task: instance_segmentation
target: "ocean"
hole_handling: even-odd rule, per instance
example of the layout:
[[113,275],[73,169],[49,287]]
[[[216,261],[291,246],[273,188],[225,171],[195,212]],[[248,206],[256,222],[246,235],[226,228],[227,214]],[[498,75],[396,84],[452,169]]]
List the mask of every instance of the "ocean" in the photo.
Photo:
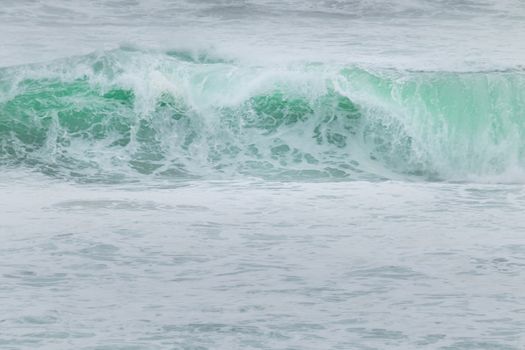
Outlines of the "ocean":
[[323,0],[91,0],[1,0],[0,15],[0,349],[288,349],[472,349],[525,350],[525,39],[525,2],[518,0]]

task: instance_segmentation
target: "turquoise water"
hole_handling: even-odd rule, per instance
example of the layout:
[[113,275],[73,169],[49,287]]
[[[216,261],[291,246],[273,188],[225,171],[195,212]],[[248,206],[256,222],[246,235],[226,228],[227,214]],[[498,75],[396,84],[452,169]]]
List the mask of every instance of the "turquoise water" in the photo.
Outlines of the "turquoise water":
[[228,178],[246,175],[272,179],[301,180],[305,179],[334,180],[413,178],[417,180],[441,180],[464,181],[470,179],[519,181],[523,174],[524,157],[525,73],[521,70],[474,72],[417,72],[387,69],[372,71],[362,67],[304,63],[279,66],[252,66],[178,52],[147,52],[130,49],[119,49],[103,53],[58,60],[51,63],[9,67],[0,71],[0,87],[4,93],[0,106],[0,155],[6,164],[25,165],[53,175],[92,180],[133,178],[148,174],[164,178]]
[[379,1],[106,1],[4,1],[0,17],[0,129],[0,349],[521,349],[525,346],[524,235],[525,115],[525,48],[519,38],[525,29],[525,7],[521,1],[403,1],[395,4]]

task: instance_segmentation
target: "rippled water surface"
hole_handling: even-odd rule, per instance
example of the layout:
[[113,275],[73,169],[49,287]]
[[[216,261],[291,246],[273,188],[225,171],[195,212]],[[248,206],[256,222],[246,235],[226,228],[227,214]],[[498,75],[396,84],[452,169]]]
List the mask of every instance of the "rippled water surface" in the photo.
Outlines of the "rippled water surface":
[[411,349],[422,348],[457,349],[521,349],[525,342],[524,235],[525,192],[521,186],[419,184],[394,182],[312,183],[195,182],[152,188],[82,186],[24,178],[20,180],[4,177],[1,183],[2,199],[0,291],[2,308],[0,341],[2,348],[105,349],[207,348],[280,349]]

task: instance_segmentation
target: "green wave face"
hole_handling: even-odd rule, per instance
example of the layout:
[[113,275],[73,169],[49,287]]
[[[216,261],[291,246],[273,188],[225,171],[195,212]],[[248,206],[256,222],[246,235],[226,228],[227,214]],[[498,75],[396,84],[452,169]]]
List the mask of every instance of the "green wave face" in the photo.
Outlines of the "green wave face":
[[487,179],[510,174],[522,175],[524,168],[525,73],[519,71],[473,73],[369,71],[363,69],[314,64],[283,67],[253,67],[217,60],[197,58],[181,53],[160,54],[126,50],[117,50],[103,54],[67,59],[48,64],[5,68],[0,71],[0,164],[4,166],[26,166],[56,176],[73,177],[84,180],[104,180],[152,176],[174,178],[228,178],[246,175],[274,179],[372,179],[404,178],[447,180]]

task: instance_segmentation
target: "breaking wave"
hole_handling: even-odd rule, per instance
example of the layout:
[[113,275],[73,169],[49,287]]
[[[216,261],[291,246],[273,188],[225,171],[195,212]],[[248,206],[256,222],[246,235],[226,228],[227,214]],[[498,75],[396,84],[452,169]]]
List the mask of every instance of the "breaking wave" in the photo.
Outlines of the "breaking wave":
[[8,167],[27,167],[55,176],[92,180],[115,180],[145,176],[176,178],[206,178],[215,179],[250,176],[272,179],[316,180],[401,179],[463,181],[475,178],[480,180],[510,176],[520,180],[525,172],[525,75],[524,71],[450,72],[373,71],[354,66],[348,67],[317,63],[276,66],[253,66],[186,52],[148,52],[123,48],[118,50],[59,60],[46,64],[9,67],[0,69],[0,165]]

